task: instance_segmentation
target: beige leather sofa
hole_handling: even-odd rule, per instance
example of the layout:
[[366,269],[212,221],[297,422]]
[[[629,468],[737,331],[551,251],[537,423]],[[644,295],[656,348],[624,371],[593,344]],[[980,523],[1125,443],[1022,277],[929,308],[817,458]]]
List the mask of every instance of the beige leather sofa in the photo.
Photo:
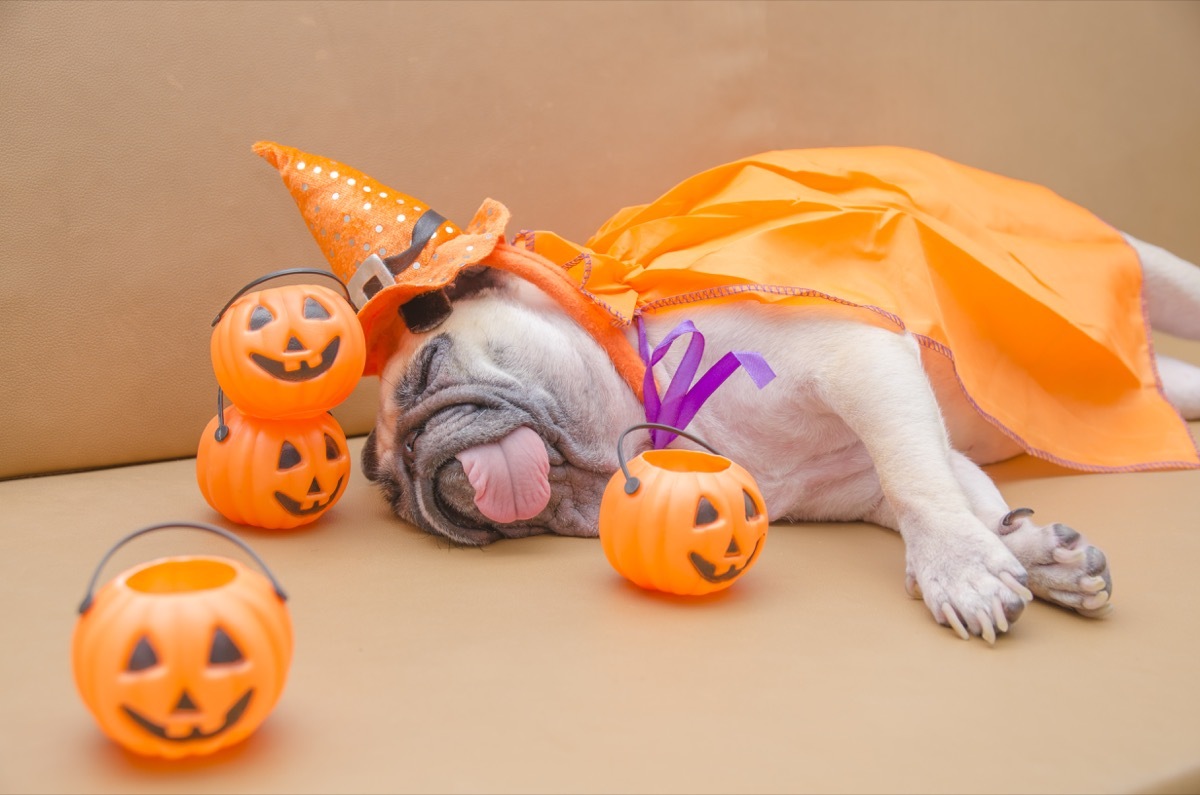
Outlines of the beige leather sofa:
[[[262,137],[341,159],[461,220],[489,195],[508,204],[518,227],[550,228],[579,240],[618,207],[649,198],[693,172],[761,149],[871,143],[905,144],[1052,187],[1132,233],[1200,262],[1200,6],[1193,3],[273,2],[204,3],[10,2],[0,4],[0,261],[2,276],[0,406],[0,792],[1200,792],[1200,472],[1084,476],[1024,457],[990,468],[1009,500],[1082,529],[1110,553],[1117,611],[1095,622],[1037,603],[996,646],[960,641],[904,595],[901,539],[867,524],[776,527],[757,570],[722,596],[694,602],[650,595],[620,581],[593,540],[541,538],[456,550],[396,521],[357,468],[342,502],[312,527],[285,533],[236,528],[206,506],[196,486],[191,455],[216,405],[208,348],[211,318],[239,286],[270,269],[324,264],[274,171],[249,150]],[[167,519],[215,522],[243,534],[288,587],[297,643],[289,683],[274,713],[246,743],[212,757],[174,764],[130,756],[102,736],[73,689],[69,652],[76,605],[101,554],[126,531]],[[202,535],[182,530],[139,539],[106,567],[107,575],[162,554],[240,554]],[[370,378],[335,412],[358,452],[371,421],[376,383]],[[1159,348],[1200,363],[1200,345],[1159,337]]]

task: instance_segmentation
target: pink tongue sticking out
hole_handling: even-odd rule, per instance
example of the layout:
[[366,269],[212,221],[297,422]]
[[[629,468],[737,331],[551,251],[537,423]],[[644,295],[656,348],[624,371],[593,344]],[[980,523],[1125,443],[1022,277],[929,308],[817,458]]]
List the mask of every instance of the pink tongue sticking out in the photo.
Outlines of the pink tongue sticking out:
[[469,482],[475,491],[475,504],[483,515],[496,522],[505,523],[532,518],[540,513],[548,504],[551,492],[548,479],[549,461],[543,441],[532,429],[521,426],[499,441],[470,448],[457,454]]

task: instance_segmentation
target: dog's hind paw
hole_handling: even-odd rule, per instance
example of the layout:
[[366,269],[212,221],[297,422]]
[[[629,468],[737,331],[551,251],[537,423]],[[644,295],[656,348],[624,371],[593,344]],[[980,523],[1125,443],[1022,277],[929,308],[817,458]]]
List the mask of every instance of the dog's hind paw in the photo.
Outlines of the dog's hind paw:
[[1026,568],[1029,575],[1029,587],[1038,598],[1075,610],[1085,617],[1100,618],[1111,612],[1112,579],[1106,556],[1099,548],[1092,545],[1077,531],[1059,522],[1043,527],[1023,518],[1013,523],[1013,527],[1000,537]]

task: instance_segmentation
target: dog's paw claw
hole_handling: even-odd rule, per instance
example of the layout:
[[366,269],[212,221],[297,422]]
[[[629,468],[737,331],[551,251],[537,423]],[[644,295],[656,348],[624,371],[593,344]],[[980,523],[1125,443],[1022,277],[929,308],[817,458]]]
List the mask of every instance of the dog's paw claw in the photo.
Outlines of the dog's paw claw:
[[994,645],[996,641],[996,631],[994,626],[992,617],[987,611],[979,610],[976,614],[976,618],[980,626],[980,636],[990,645]]
[[1085,549],[1074,549],[1058,547],[1053,550],[1052,555],[1055,561],[1063,565],[1072,566],[1078,565],[1085,557]]
[[1085,617],[1089,618],[1100,619],[1106,617],[1113,612],[1114,606],[1110,603],[1106,603],[1099,608],[1092,610],[1081,608],[1076,608],[1076,612]]
[[942,603],[940,610],[939,623],[950,628],[963,640],[969,640],[974,636],[980,637],[990,645],[995,645],[998,635],[1007,632],[1009,628],[1009,622],[998,596],[994,601],[993,613],[982,609],[976,611],[972,621],[964,623],[963,619],[950,603]]
[[1002,633],[1008,632],[1010,626],[1004,608],[1003,604],[998,596],[993,596],[992,617],[995,623],[996,628]]
[[1034,597],[1033,592],[1023,583],[1017,580],[1013,575],[1008,572],[1001,572],[998,577],[1009,589],[1019,596],[1023,603],[1028,604]]
[[957,633],[962,640],[970,640],[970,634],[962,622],[957,613],[949,603],[943,603],[941,606],[941,612],[946,624]]

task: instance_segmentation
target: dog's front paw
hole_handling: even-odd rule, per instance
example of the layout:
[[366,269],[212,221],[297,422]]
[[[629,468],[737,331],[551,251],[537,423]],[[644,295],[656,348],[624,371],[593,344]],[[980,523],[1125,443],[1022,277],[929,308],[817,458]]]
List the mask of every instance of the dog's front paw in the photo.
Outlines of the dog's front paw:
[[991,644],[1015,622],[1034,595],[1026,585],[1028,576],[1017,558],[977,520],[972,517],[954,528],[926,529],[913,538],[907,538],[907,566],[906,587],[910,595],[922,599],[940,625],[951,627],[963,640],[977,635]]
[[1102,617],[1111,612],[1112,579],[1106,556],[1099,548],[1092,545],[1077,531],[1060,523],[1040,527],[1025,517],[1013,523],[1011,531],[1004,527],[1001,538],[1028,570],[1030,590],[1041,599],[1072,609],[1087,617]]

